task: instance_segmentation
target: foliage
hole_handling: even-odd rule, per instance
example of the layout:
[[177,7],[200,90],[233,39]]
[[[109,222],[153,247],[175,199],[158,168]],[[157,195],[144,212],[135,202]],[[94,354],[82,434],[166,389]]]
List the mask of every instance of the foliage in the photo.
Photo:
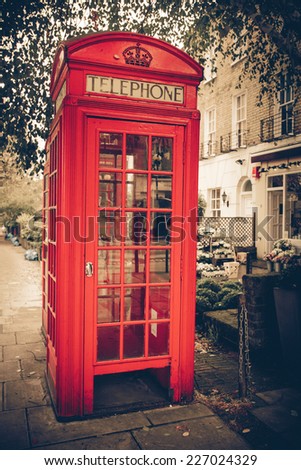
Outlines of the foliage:
[[196,311],[199,313],[203,313],[203,312],[212,310],[212,306],[210,302],[206,297],[202,296],[197,296],[196,301]]
[[207,201],[206,201],[204,196],[201,194],[199,194],[198,199],[198,216],[200,217],[204,216],[205,210],[207,205]]
[[219,298],[217,293],[208,288],[206,289],[207,288],[198,290],[198,295],[201,295],[199,296],[204,297],[210,302],[211,306],[215,306],[214,305],[218,300]]
[[218,292],[221,290],[221,285],[217,282],[213,280],[207,279],[203,279],[200,281],[198,281],[197,286],[197,291],[202,290],[200,289],[205,289],[207,288],[212,290],[212,291],[217,293]]
[[242,283],[240,281],[236,281],[230,280],[228,281],[227,281],[223,284],[223,288],[227,288],[234,289],[241,291],[242,291]]
[[60,41],[79,35],[98,31],[131,31],[158,37],[184,49],[204,65],[208,49],[213,51],[212,68],[216,68],[216,59],[229,57],[233,60],[242,59],[243,70],[240,82],[244,74],[257,79],[261,85],[260,99],[263,94],[272,90],[278,80],[276,71],[287,70],[292,79],[298,84],[301,61],[300,37],[301,33],[300,22],[301,13],[299,0],[250,0],[246,2],[239,0],[204,0],[200,2],[189,0],[102,0],[51,0],[27,0],[23,2],[16,0],[4,1],[3,16],[3,45],[4,55],[3,66],[4,72],[3,131],[1,135],[1,146],[15,156],[17,165],[24,170],[40,172],[45,157],[44,142],[48,134],[52,111],[49,93],[50,74],[55,51]]
[[300,294],[301,290],[301,265],[300,265],[296,263],[292,263],[294,264],[288,266],[287,268],[282,271],[281,275],[280,275],[277,283],[280,288],[293,289],[297,289]]
[[232,292],[227,293],[219,304],[219,308],[222,309],[229,309],[227,308],[233,309],[238,308],[239,304],[239,302],[240,292],[236,291],[232,291]]

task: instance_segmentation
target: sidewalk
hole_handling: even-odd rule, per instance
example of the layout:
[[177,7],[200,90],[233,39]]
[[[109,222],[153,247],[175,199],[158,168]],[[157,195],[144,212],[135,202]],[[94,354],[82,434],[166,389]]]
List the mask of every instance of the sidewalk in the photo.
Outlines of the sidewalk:
[[[185,449],[189,450],[280,449],[301,449],[301,391],[287,387],[282,387],[274,380],[262,384],[254,396],[254,403],[243,404],[232,399],[233,392],[237,385],[237,357],[230,352],[205,351],[201,342],[196,344],[195,377],[196,390],[194,403],[183,406],[176,406],[67,423],[56,421],[44,379],[45,361],[45,348],[40,331],[41,323],[41,298],[40,263],[25,261],[22,247],[14,247],[8,242],[0,241],[0,449],[49,449],[110,450],[131,449],[160,450]],[[280,386],[276,390],[268,387],[275,384]]]

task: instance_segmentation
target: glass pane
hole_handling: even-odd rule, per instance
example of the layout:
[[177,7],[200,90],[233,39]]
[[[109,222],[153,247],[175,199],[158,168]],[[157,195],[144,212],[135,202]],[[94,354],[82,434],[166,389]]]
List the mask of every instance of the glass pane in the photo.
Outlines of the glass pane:
[[151,214],[151,244],[157,244],[164,245],[169,243],[169,239],[170,237],[169,233],[170,227],[170,221],[171,213],[157,213],[155,212]]
[[108,168],[122,168],[122,134],[110,133],[100,133],[100,156],[99,163],[101,167]]
[[125,315],[124,320],[127,321],[143,320],[144,319],[146,288],[144,287],[137,287],[135,288],[129,288],[125,289],[125,293],[124,297],[125,301]]
[[158,208],[171,208],[172,188],[172,178],[168,176],[164,176],[160,175],[157,176],[153,175],[151,185],[151,206]]
[[145,263],[146,259],[146,250],[126,250],[125,253],[124,267],[125,271],[124,280],[125,283],[144,283],[146,279],[145,275],[146,267]]
[[283,185],[283,175],[278,175],[276,176],[268,177],[268,187],[271,188],[278,187],[282,187]]
[[287,188],[285,205],[286,209],[286,229],[288,233],[289,238],[297,239],[301,240],[301,173],[294,173],[296,174],[287,175]]
[[122,176],[120,173],[100,173],[99,176],[99,203],[98,203],[100,207],[121,207],[122,188],[121,184]]
[[114,288],[112,289],[98,289],[98,310],[97,323],[105,323],[116,322],[120,321],[120,288]]
[[128,173],[126,176],[126,207],[147,207],[147,175]]
[[127,135],[126,140],[126,169],[131,169],[148,170],[148,136],[131,135]]
[[126,212],[126,238],[125,243],[128,245],[145,245],[147,240],[148,232],[148,227],[147,212]]
[[172,149],[173,139],[165,137],[152,137],[152,169],[156,171],[172,171]]
[[170,282],[170,250],[150,250],[150,282],[155,283]]
[[108,326],[110,327],[97,327],[97,361],[115,360],[120,358],[119,348],[120,342],[120,326],[112,326],[114,327]]
[[98,284],[120,284],[120,250],[98,250]]
[[169,353],[169,323],[151,323],[149,329],[149,356],[165,355]]
[[140,357],[144,356],[144,325],[124,325],[124,358]]
[[167,286],[161,287],[158,286],[150,288],[150,298],[149,305],[150,315],[150,319],[154,320],[156,319],[169,318],[170,314],[170,288]]
[[102,246],[119,246],[122,239],[121,234],[121,215],[119,210],[113,211],[103,210],[99,211],[98,224],[98,244]]

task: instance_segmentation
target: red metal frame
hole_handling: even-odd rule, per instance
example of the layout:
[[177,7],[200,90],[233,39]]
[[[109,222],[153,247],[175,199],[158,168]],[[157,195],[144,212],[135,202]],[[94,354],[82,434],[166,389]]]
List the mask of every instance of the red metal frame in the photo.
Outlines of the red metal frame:
[[[186,54],[162,41],[132,33],[106,33],[93,35],[63,43],[58,50],[54,63],[51,85],[51,93],[57,107],[48,144],[50,156],[49,181],[53,181],[49,188],[49,232],[47,266],[45,249],[43,277],[49,282],[48,295],[44,287],[44,298],[48,305],[47,350],[47,374],[57,414],[62,417],[90,415],[93,411],[93,381],[95,375],[144,369],[149,368],[159,370],[168,366],[170,370],[169,387],[172,391],[172,401],[191,400],[193,392],[195,305],[195,236],[196,222],[190,210],[197,208],[197,192],[199,113],[196,109],[197,87],[202,77],[202,68]],[[163,284],[171,287],[171,318],[158,320],[147,319],[134,321],[136,325],[143,324],[147,330],[154,323],[170,323],[170,354],[147,357],[148,339],[146,334],[144,357],[109,361],[96,361],[96,344],[97,276],[85,277],[85,262],[90,261],[97,267],[97,253],[99,249],[97,240],[99,132],[117,132],[170,137],[174,139],[173,192],[175,196],[172,213],[183,218],[179,224],[187,234],[181,243],[173,243],[166,249],[173,252],[170,283]],[[184,103],[175,103],[86,91],[86,78],[87,74],[183,87]],[[148,50],[153,59],[148,68],[124,63],[122,52],[138,43]],[[159,246],[147,248],[146,272],[150,265],[149,253]],[[152,169],[144,172],[150,184]],[[120,352],[122,356],[123,337],[121,332]],[[106,252],[112,251],[112,247],[105,247]],[[47,312],[44,308],[44,325]],[[137,246],[127,247],[137,251]],[[120,324],[127,324],[121,317]],[[144,209],[150,214],[151,208]],[[121,253],[126,249],[122,244]],[[127,172],[123,168],[119,174]],[[150,285],[146,283],[146,293]]]

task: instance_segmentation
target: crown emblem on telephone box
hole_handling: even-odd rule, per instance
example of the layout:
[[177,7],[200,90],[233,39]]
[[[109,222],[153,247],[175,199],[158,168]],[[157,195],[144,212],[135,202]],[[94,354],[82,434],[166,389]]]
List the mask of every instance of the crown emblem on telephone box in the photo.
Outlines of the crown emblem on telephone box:
[[123,55],[127,64],[141,66],[145,67],[149,67],[152,60],[152,56],[145,48],[141,47],[140,43],[137,43],[136,46],[131,46],[127,48],[123,51]]

